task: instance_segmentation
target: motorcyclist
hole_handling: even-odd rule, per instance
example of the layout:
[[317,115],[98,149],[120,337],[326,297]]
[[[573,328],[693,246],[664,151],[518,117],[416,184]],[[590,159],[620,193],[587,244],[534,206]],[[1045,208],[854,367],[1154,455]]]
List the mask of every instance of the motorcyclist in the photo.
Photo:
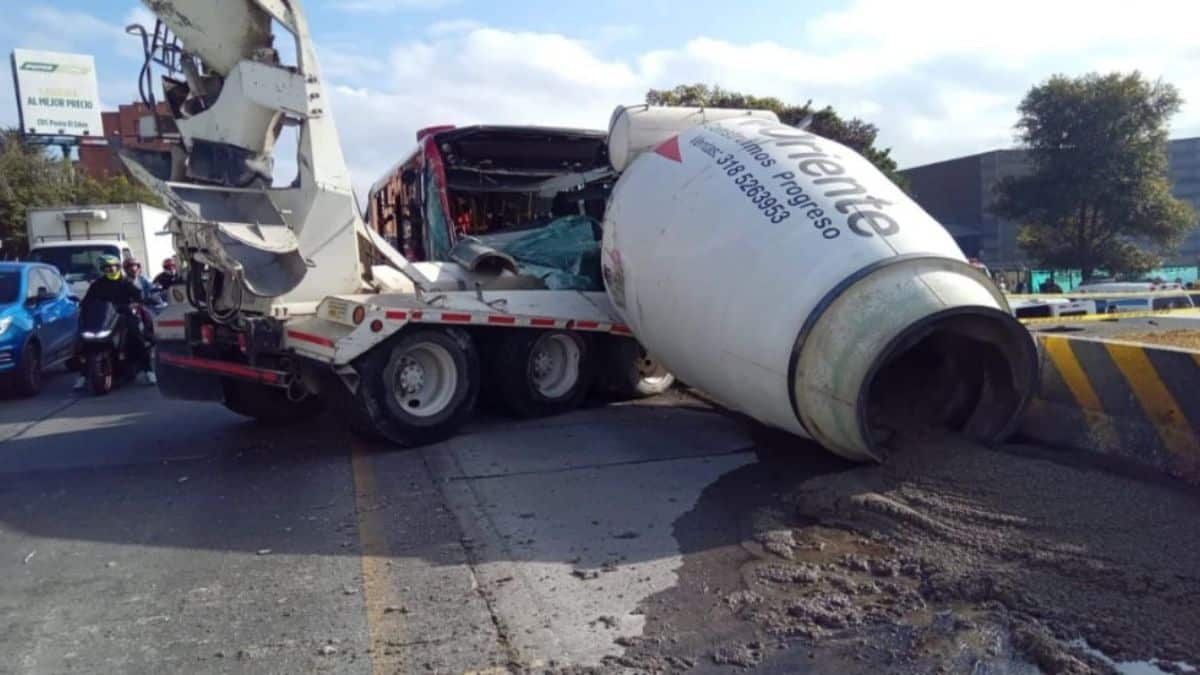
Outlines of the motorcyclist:
[[126,276],[135,282],[143,294],[143,308],[150,313],[145,315],[147,335],[152,334],[152,324],[153,316],[161,312],[167,305],[165,287],[153,283],[142,275],[142,267],[140,261],[130,258],[125,260],[124,265]]
[[142,295],[142,300],[147,303],[153,303],[155,300],[155,291],[153,283],[141,274],[142,267],[140,261],[134,258],[126,258],[123,264],[125,277],[134,283],[140,291]]
[[182,276],[178,272],[177,265],[174,258],[166,258],[162,264],[163,271],[156,275],[153,281],[153,285],[165,290],[172,286],[183,282]]
[[[129,356],[140,366],[143,373],[143,381],[149,384],[157,384],[156,375],[152,372],[149,350],[145,340],[142,325],[143,321],[136,311],[144,297],[140,286],[135,282],[135,278],[123,276],[121,261],[115,256],[107,255],[101,257],[99,261],[102,276],[91,284],[81,303],[82,308],[91,302],[108,301],[123,316],[128,334]],[[75,389],[83,389],[86,385],[86,378],[81,374],[75,384]]]

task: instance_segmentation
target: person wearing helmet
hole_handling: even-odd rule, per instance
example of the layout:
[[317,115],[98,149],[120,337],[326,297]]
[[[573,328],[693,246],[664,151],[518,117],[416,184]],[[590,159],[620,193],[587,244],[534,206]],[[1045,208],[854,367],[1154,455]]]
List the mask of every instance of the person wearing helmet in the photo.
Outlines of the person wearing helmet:
[[165,290],[176,284],[182,283],[182,277],[178,272],[177,265],[174,258],[168,258],[163,261],[162,265],[163,271],[153,278],[153,285]]
[[146,277],[142,275],[142,265],[136,258],[127,258],[124,262],[124,266],[125,276],[137,286],[141,292],[143,300],[150,302],[154,293],[153,284]]
[[[106,255],[101,257],[98,264],[103,275],[91,284],[81,303],[81,307],[93,302],[108,301],[124,318],[130,339],[128,343],[131,348],[131,356],[142,365],[145,381],[150,384],[156,384],[156,379],[152,371],[148,352],[143,336],[142,321],[136,313],[136,308],[143,300],[142,290],[132,279],[123,275],[121,262],[116,256]],[[75,383],[75,389],[83,389],[86,385],[86,379],[81,375]]]

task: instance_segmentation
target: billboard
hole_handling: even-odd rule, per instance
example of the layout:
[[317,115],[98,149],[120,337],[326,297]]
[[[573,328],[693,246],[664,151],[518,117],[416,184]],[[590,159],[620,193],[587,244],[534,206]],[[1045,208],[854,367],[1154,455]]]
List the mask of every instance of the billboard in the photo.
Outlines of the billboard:
[[12,64],[22,134],[31,135],[84,136],[104,138],[94,58],[90,55],[14,49],[12,53]]

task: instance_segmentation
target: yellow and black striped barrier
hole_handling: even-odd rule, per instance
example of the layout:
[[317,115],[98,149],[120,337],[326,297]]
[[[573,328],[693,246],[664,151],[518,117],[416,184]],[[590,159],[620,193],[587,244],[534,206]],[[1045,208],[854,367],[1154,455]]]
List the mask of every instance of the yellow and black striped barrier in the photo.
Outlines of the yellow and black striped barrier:
[[1040,389],[1024,421],[1021,432],[1041,442],[1120,457],[1161,470],[1191,482],[1200,483],[1200,351],[1111,340],[1037,333],[1041,360]]

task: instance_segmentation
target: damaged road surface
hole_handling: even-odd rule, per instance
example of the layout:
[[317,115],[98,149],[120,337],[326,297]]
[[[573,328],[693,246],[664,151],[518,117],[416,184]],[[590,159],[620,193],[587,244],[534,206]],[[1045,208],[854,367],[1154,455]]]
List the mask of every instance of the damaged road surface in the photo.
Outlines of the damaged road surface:
[[1011,446],[997,452],[938,435],[907,439],[884,466],[852,465],[796,439],[768,432],[679,392],[640,403],[594,407],[559,417],[522,422],[490,417],[445,443],[405,453],[358,441],[327,419],[283,430],[255,426],[218,408],[165,401],[149,390],[124,389],[104,398],[76,397],[58,380],[41,400],[4,402],[0,415],[0,627],[0,672],[302,672],[389,673],[536,672],[1039,673],[1187,672],[1200,662],[1200,505],[1192,487],[1084,464],[1044,449]]

